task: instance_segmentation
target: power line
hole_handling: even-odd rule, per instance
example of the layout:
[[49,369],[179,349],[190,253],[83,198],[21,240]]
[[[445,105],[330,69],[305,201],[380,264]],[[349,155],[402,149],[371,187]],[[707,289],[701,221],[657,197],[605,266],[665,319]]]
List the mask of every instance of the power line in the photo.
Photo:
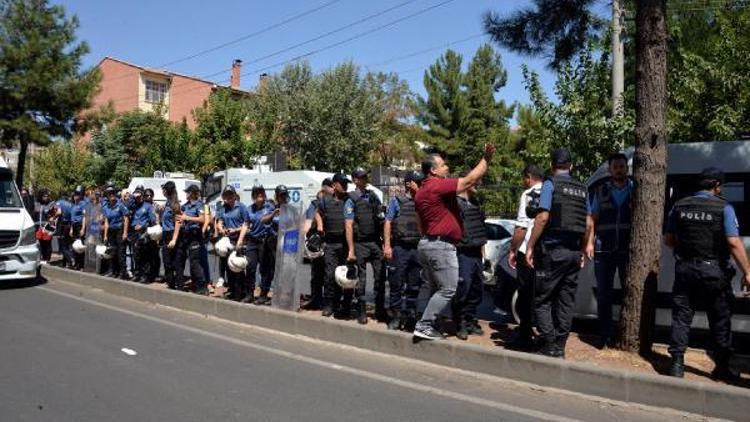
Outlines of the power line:
[[424,49],[405,54],[406,55],[399,56],[381,61],[364,65],[365,68],[379,66],[404,60],[446,48],[450,46],[466,42],[485,36],[485,33],[480,33],[458,40],[445,43]]

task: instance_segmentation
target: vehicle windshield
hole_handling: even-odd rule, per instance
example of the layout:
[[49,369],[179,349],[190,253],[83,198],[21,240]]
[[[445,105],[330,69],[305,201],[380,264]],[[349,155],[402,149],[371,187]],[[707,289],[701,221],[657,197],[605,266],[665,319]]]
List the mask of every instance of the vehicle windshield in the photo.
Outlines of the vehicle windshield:
[[485,223],[485,226],[489,240],[501,240],[507,238],[512,237],[512,234],[505,228],[502,225],[493,223]]
[[0,174],[0,208],[22,208],[22,203],[11,174]]

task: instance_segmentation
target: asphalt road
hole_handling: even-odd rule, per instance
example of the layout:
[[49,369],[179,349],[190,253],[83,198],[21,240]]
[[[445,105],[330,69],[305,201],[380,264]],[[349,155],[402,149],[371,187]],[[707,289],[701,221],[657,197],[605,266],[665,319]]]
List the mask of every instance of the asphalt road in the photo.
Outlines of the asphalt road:
[[541,389],[511,381],[269,331],[90,291],[80,298],[76,293],[78,287],[53,280],[42,286],[0,289],[0,420],[5,421],[309,421],[412,421],[639,420],[692,420],[696,417],[664,409],[645,408]]

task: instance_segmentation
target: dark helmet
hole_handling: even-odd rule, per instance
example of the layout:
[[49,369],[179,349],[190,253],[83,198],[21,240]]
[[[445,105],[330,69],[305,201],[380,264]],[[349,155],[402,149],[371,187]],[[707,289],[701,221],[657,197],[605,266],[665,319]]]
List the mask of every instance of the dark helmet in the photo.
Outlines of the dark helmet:
[[312,233],[306,241],[306,245],[307,249],[311,252],[315,252],[316,253],[322,250],[323,246],[323,240],[319,233],[315,232],[316,233]]
[[261,194],[265,196],[266,194],[265,188],[261,185],[254,185],[252,188],[251,193],[251,197],[255,199],[256,196]]
[[424,177],[423,173],[416,171],[409,171],[411,172],[407,172],[404,178],[404,182],[414,182],[418,185],[421,185],[422,181],[423,181]]
[[278,185],[275,189],[275,196],[288,195],[289,192],[287,186],[282,184],[283,185]]
[[368,171],[361,167],[357,167],[352,173],[352,177],[357,178],[366,178],[368,175]]
[[144,193],[144,186],[142,185],[137,185],[134,190],[133,193],[135,194],[137,192]]
[[222,191],[222,197],[231,196],[235,196],[236,194],[236,189],[231,185],[226,185]]
[[116,190],[115,186],[112,184],[108,184],[105,189],[105,191],[104,191],[107,196],[116,194],[117,191]]
[[77,185],[73,193],[75,195],[82,195],[84,194],[84,190],[83,186],[79,185]]

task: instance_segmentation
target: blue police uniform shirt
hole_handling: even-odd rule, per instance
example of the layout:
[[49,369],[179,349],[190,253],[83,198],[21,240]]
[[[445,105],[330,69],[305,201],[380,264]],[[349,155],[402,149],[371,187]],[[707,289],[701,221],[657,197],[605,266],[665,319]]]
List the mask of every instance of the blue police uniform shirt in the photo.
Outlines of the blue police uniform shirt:
[[[616,186],[611,182],[606,182],[606,186],[610,193],[615,204],[619,208],[632,194],[634,185],[632,180],[628,179],[625,185],[621,188]],[[599,194],[592,195],[588,204],[588,215],[598,215],[600,212]]]
[[[220,219],[223,211],[223,201],[221,200],[217,200],[214,207],[214,214],[217,220]],[[240,201],[236,201],[237,204]]]
[[[732,205],[727,203],[724,208],[723,212],[724,222],[724,232],[727,237],[739,237],[739,226],[735,211]],[[670,211],[667,222],[667,233],[674,234],[676,227],[676,216],[673,207]],[[713,194],[706,191],[700,191],[694,194],[695,197],[706,198],[710,198]]]
[[[353,200],[348,196],[344,204],[344,214],[345,220],[354,220],[354,204]],[[319,208],[323,214],[325,210],[324,202],[320,201]]]
[[59,220],[63,223],[71,223],[72,214],[72,208],[73,204],[68,201],[64,199],[62,199],[57,202],[57,205],[60,210],[60,215]]
[[[182,213],[190,217],[198,217],[204,213],[204,209],[203,202],[199,200],[193,201],[195,202],[188,201],[181,206]],[[188,221],[181,226],[186,230],[189,231],[199,230],[200,228],[197,222],[193,221]]]
[[311,203],[305,212],[305,219],[307,220],[314,219],[315,214],[317,210],[317,208],[315,204]]
[[133,210],[131,219],[130,224],[131,227],[139,226],[143,229],[156,223],[156,219],[154,209],[150,203],[144,202],[140,206],[136,205]]
[[175,230],[175,224],[171,204],[167,202],[163,210],[161,217],[161,225],[163,231],[171,232]]
[[247,213],[246,206],[237,200],[230,209],[226,204],[223,204],[217,208],[217,219],[223,221],[225,228],[235,229],[239,228],[244,224]]
[[121,229],[123,226],[124,218],[129,215],[128,209],[122,203],[118,202],[113,205],[108,201],[102,207],[102,212],[107,220],[110,229]]
[[249,237],[262,238],[272,234],[272,229],[270,224],[264,224],[260,221],[264,216],[274,211],[274,207],[270,202],[266,202],[259,208],[254,204],[253,204],[246,208],[246,213],[245,220],[251,224],[251,226],[247,234]]
[[82,200],[77,203],[71,204],[70,221],[75,224],[81,224],[85,215],[86,203]]
[[386,212],[385,220],[392,221],[396,219],[400,210],[400,204],[397,198],[395,196],[390,199]]

